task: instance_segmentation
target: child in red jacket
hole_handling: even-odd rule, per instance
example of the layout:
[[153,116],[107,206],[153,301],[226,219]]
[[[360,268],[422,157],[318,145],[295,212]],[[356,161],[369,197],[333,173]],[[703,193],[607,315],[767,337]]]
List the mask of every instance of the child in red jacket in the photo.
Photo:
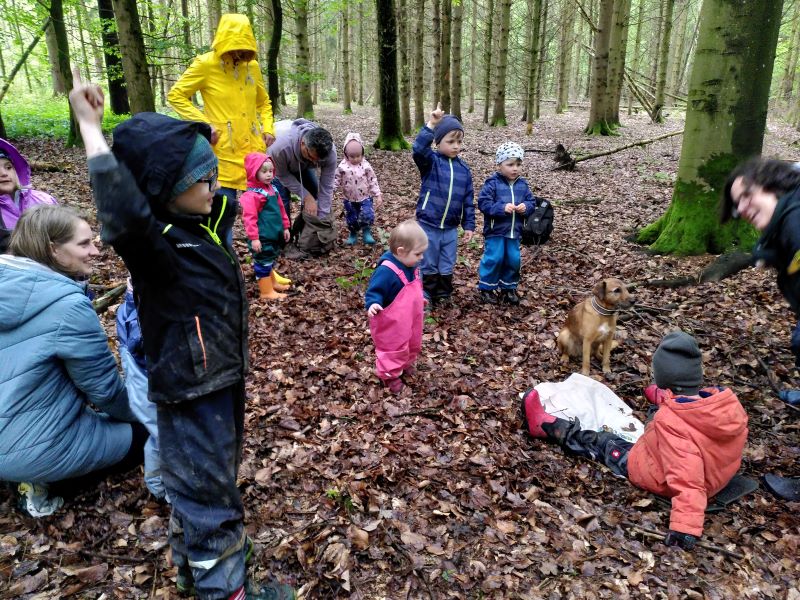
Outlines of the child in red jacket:
[[708,500],[724,488],[738,471],[748,432],[746,413],[734,393],[728,389],[702,386],[702,356],[694,338],[680,330],[665,335],[653,356],[652,366],[655,383],[644,392],[649,401],[657,405],[657,411],[636,444],[631,444],[613,433],[581,430],[579,421],[568,421],[546,413],[535,390],[527,391],[523,400],[527,429],[532,436],[552,440],[571,452],[602,462],[617,476],[626,477],[637,487],[672,499],[669,530],[664,542],[668,545],[677,545],[689,551],[702,533],[704,516]]

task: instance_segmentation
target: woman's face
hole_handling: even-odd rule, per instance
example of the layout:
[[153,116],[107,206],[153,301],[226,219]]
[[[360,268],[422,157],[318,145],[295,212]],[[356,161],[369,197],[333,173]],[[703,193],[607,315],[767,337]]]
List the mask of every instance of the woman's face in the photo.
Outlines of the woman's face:
[[750,223],[760,231],[764,231],[769,224],[774,214],[778,199],[775,193],[764,190],[760,185],[748,182],[741,176],[733,181],[731,188],[731,196],[733,204],[740,216]]
[[19,187],[17,175],[13,165],[9,159],[5,158],[0,158],[0,194],[10,195]]
[[99,254],[93,242],[93,236],[90,226],[84,220],[79,220],[72,237],[69,241],[61,244],[52,244],[52,253],[55,261],[63,271],[77,277],[91,275],[93,258]]

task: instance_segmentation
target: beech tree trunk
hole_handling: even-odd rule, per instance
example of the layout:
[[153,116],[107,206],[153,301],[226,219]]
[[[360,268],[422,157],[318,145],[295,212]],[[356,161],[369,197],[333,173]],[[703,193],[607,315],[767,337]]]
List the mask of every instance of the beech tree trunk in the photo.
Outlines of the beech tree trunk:
[[424,104],[424,64],[423,55],[425,23],[425,0],[417,0],[416,7],[416,32],[414,48],[414,128],[419,129],[424,125],[425,121],[426,110]]
[[404,134],[411,132],[410,104],[410,81],[408,43],[408,36],[406,22],[407,0],[398,0],[398,21],[400,86],[400,111],[401,129]]
[[441,87],[440,83],[441,79],[442,62],[441,51],[441,2],[450,0],[432,0],[432,27],[431,31],[432,37],[433,55],[431,79],[432,97],[432,105],[435,107],[441,100]]
[[535,118],[535,98],[537,87],[537,81],[539,70],[539,53],[542,0],[528,0],[529,18],[531,21],[531,33],[530,46],[528,50],[528,68],[527,72],[528,80],[527,84],[526,113],[526,135],[532,135],[532,124]]
[[453,5],[452,12],[451,61],[450,75],[451,85],[451,105],[450,112],[461,119],[461,106],[462,84],[461,74],[462,64],[462,38],[463,16],[463,2],[460,1]]
[[[56,44],[56,54],[58,71],[67,89],[71,90],[73,86],[68,40],[64,17],[62,0],[50,0],[49,12],[50,24],[48,28],[53,30]],[[66,143],[67,147],[79,146],[83,144],[80,132],[71,105],[69,109],[70,119],[70,125]]]
[[558,79],[558,83],[555,113],[560,114],[567,109],[569,98],[570,74],[571,69],[572,49],[574,42],[574,29],[575,13],[576,7],[574,2],[567,2],[563,9],[561,15],[559,46]]
[[496,55],[496,66],[495,70],[496,84],[493,106],[492,116],[490,125],[495,126],[505,126],[507,122],[505,110],[506,82],[506,76],[508,61],[508,54],[511,6],[513,0],[500,0],[500,30],[498,42],[498,47]]
[[471,25],[470,48],[470,69],[469,92],[469,100],[468,113],[473,113],[475,108],[476,68],[477,26],[477,12],[478,0],[471,0],[472,4]]
[[118,39],[115,24],[115,17],[111,0],[97,0],[98,14],[100,20],[106,78],[109,90],[109,101],[111,112],[118,115],[130,113],[130,107],[128,99],[127,89],[124,84],[124,77]]
[[376,15],[378,26],[378,70],[380,85],[380,127],[378,139],[374,143],[375,148],[395,151],[410,148],[403,136],[400,120],[397,62],[397,30],[394,6],[394,0],[376,0]]
[[123,67],[130,106],[132,113],[155,111],[155,102],[149,74],[140,20],[135,0],[111,0],[116,18]]
[[545,67],[547,60],[547,52],[548,42],[547,31],[549,0],[543,0],[541,13],[539,33],[538,68],[536,78],[536,88],[534,98],[534,118],[539,120]]
[[272,30],[267,55],[267,79],[268,93],[273,110],[277,112],[281,104],[279,80],[278,59],[282,34],[282,20],[283,14],[281,0],[271,0],[272,14]]
[[343,0],[342,11],[342,27],[341,31],[342,39],[342,71],[343,93],[343,108],[344,114],[352,114],[351,99],[350,60],[350,48],[349,39],[350,35],[349,26],[349,20],[350,16],[348,0]]
[[616,0],[612,18],[613,22],[609,50],[609,62],[608,85],[607,121],[614,129],[620,125],[619,108],[626,62],[629,23],[631,0]]
[[52,96],[66,95],[68,88],[60,69],[59,62],[59,51],[55,28],[52,19],[45,32],[45,40],[52,85]]
[[783,0],[751,0],[747,2],[731,2],[727,0],[705,0],[701,9],[699,38],[690,80],[685,130],[677,178],[670,207],[662,217],[639,233],[638,240],[659,253],[689,255],[724,252],[734,247],[747,251],[757,238],[757,231],[743,220],[737,220],[723,227],[718,222],[718,203],[725,182],[732,169],[742,161],[761,153],[766,121],[770,86],[783,4]]
[[451,44],[453,0],[441,0],[441,35],[440,50],[441,62],[440,85],[440,96],[442,109],[446,114],[451,112]]
[[484,95],[483,122],[488,124],[488,120],[491,89],[491,70],[492,52],[493,30],[493,21],[494,13],[493,0],[487,0],[487,9],[485,21],[484,42]]
[[664,15],[661,40],[659,46],[660,55],[659,59],[656,90],[652,118],[653,122],[658,123],[664,123],[663,111],[668,67],[669,48],[672,29],[672,18],[674,7],[674,0],[664,0]]
[[314,119],[313,106],[311,94],[311,70],[308,31],[308,0],[296,0],[295,6],[296,65],[297,91],[297,111],[296,116],[310,119]]
[[595,35],[594,54],[592,74],[591,105],[589,122],[585,130],[588,135],[612,135],[615,127],[607,122],[609,93],[608,86],[608,63],[614,0],[600,0],[600,16],[597,26],[598,30]]

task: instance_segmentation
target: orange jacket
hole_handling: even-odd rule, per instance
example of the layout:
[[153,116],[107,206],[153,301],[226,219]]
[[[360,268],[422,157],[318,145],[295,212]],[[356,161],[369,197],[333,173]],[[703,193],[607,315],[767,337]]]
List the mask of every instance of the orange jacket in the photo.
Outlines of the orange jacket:
[[670,521],[671,530],[698,536],[702,534],[704,517],[707,501],[725,487],[740,467],[742,452],[747,439],[747,415],[735,394],[729,389],[706,388],[687,402],[685,397],[675,396],[670,392],[642,436],[631,449],[628,460],[628,472],[630,483],[654,493],[672,498]]

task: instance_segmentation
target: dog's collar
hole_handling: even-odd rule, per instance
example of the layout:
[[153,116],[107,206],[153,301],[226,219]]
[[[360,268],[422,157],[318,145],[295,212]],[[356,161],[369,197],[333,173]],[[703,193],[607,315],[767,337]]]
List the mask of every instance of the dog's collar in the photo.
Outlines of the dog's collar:
[[591,299],[591,306],[596,312],[602,316],[612,316],[614,315],[619,311],[615,310],[609,310],[602,306],[597,302],[596,297],[592,296]]

